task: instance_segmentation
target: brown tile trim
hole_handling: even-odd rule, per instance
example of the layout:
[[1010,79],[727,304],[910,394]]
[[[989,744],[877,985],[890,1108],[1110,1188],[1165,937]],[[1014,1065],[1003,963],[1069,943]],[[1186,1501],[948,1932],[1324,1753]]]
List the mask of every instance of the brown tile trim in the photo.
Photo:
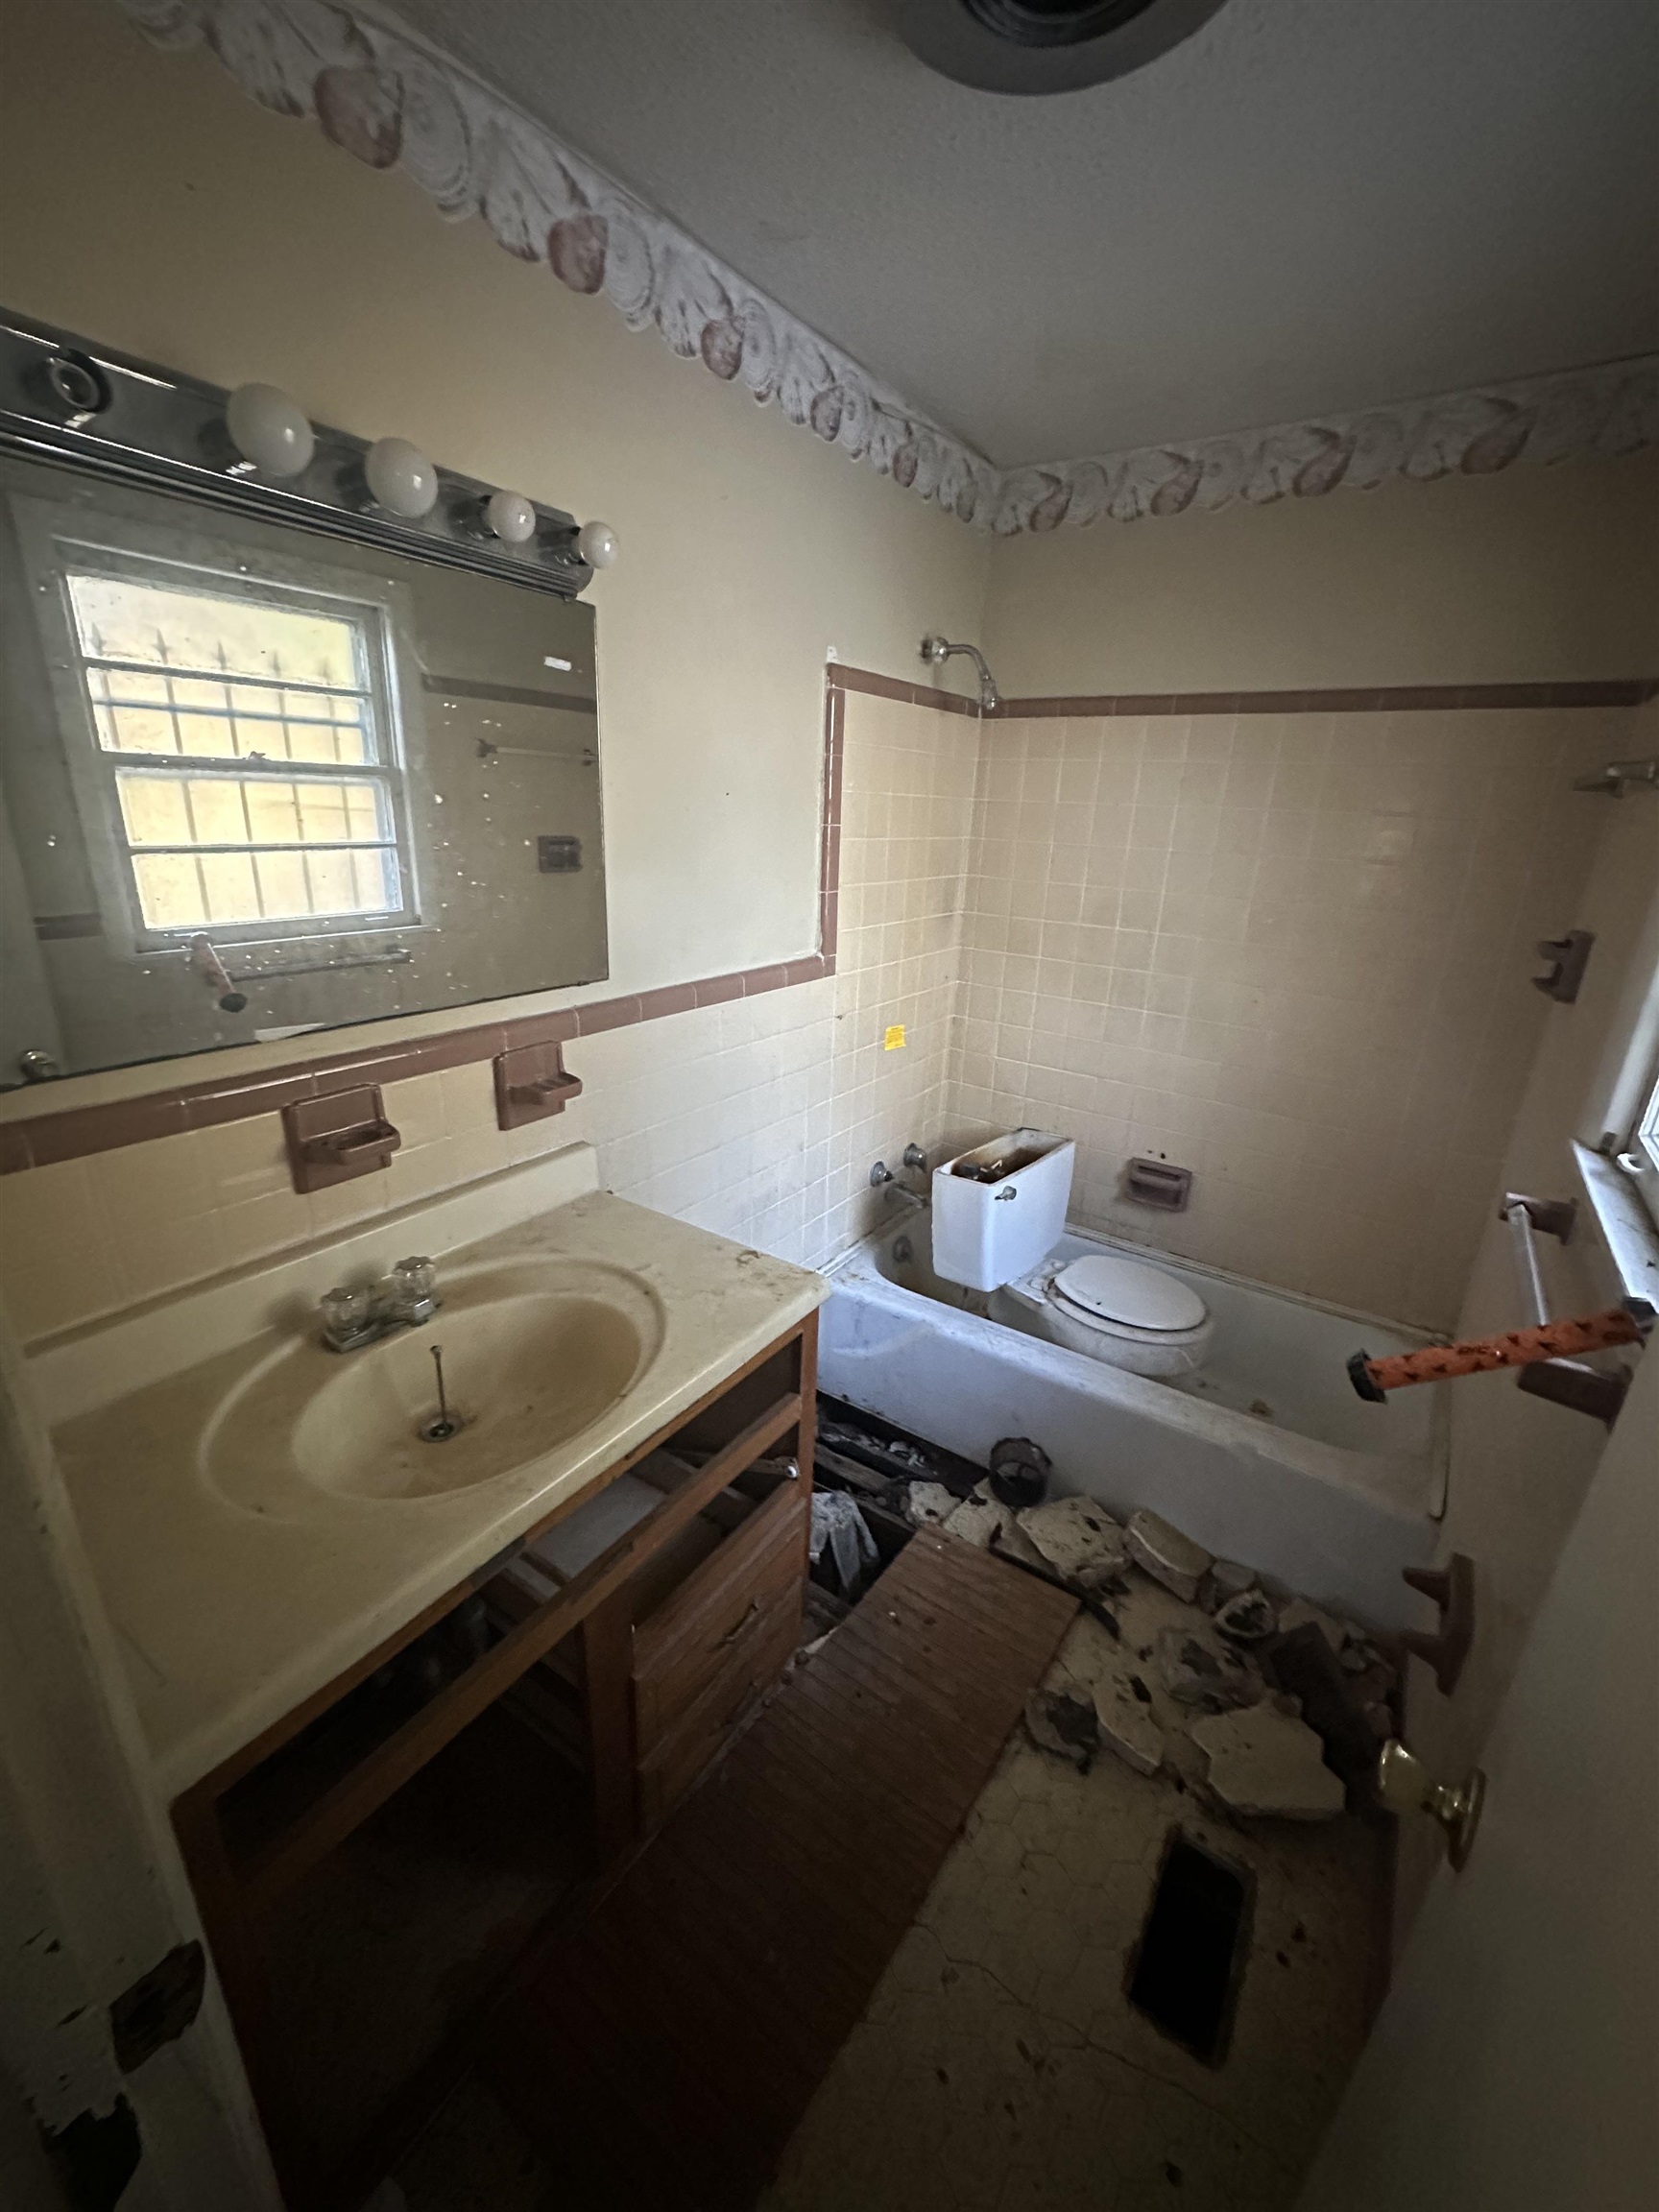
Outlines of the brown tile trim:
[[562,1042],[834,975],[833,950],[827,950],[792,961],[445,1034],[246,1076],[238,1076],[0,1123],[0,1175],[61,1162],[147,1141],[279,1111],[286,1105],[371,1083],[382,1086],[452,1067],[490,1061],[504,1050]]
[[[849,672],[831,667],[826,689],[822,819],[819,845],[819,951],[794,960],[384,1046],[373,1046],[252,1074],[212,1078],[127,1099],[0,1122],[0,1174],[94,1154],[162,1136],[210,1128],[368,1083],[385,1086],[413,1076],[493,1059],[503,1051],[574,1039],[832,976],[835,972],[846,688],[835,679]],[[918,686],[899,686],[924,704],[963,704]]]
[[[61,1162],[169,1135],[210,1128],[368,1083],[386,1084],[493,1058],[504,1050],[573,1039],[830,976],[836,969],[846,694],[852,690],[978,717],[977,706],[952,694],[833,662],[827,670],[819,886],[819,951],[795,960],[384,1046],[373,1046],[249,1074],[210,1078],[129,1098],[0,1122],[0,1175]],[[1659,678],[1617,682],[1344,690],[1097,696],[1004,701],[997,718],[1073,717],[1210,712],[1387,710],[1416,708],[1561,707],[1640,704],[1659,694]]]
[[1071,695],[1003,699],[989,718],[1007,719],[1144,717],[1178,714],[1346,712],[1537,708],[1608,707],[1642,704],[1659,695],[1659,677],[1620,680],[1444,686],[1423,685],[1150,694]]
[[826,669],[830,690],[856,691],[903,703],[956,713],[977,719],[982,711],[976,701],[932,686],[898,679],[833,661]]

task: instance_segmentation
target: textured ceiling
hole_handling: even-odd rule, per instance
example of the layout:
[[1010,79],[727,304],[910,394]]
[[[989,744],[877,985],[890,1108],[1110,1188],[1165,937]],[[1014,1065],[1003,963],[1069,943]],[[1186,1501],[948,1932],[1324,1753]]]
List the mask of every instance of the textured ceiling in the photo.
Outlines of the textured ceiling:
[[736,269],[1001,467],[1210,435],[1648,351],[1659,346],[1659,11],[1650,0],[1232,0],[1194,39],[1136,76],[1084,92],[1028,101],[978,93],[931,74],[897,40],[879,0],[393,0],[396,12],[691,231]]

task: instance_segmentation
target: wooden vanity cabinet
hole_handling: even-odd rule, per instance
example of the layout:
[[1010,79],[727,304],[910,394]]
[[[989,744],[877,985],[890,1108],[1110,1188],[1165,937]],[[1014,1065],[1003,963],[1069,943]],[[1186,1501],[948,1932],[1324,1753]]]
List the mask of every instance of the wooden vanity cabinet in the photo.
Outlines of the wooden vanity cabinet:
[[[590,1811],[593,1869],[612,1869],[669,1814],[787,1664],[801,1637],[812,1459],[817,1316],[813,1313],[611,1471],[575,1504],[554,1513],[340,1678],[174,1801],[174,1822],[291,2212],[336,2212],[359,2200],[462,2069],[471,2035],[459,2029],[367,2123],[359,2152],[344,2158],[314,2144],[285,2055],[294,2037],[270,2033],[265,1930],[285,1896],[493,1704],[519,1722],[527,1758],[552,1751],[581,1771]],[[565,1576],[537,1548],[624,1473],[661,1492],[661,1503]],[[496,1988],[512,1969],[505,1958],[493,1960]],[[387,1685],[406,1674],[414,1685],[390,1697]]]

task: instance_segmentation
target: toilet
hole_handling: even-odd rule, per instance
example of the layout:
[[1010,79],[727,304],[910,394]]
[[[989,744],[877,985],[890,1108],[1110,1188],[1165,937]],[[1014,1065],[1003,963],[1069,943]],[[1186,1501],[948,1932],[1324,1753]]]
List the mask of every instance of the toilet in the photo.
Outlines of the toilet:
[[1208,1355],[1214,1326],[1204,1300],[1188,1281],[1151,1262],[1104,1250],[1067,1260],[1051,1256],[1064,1232],[1075,1150],[1074,1143],[1056,1134],[1022,1127],[945,1163],[934,1172],[932,1214],[933,1265],[939,1275],[974,1288],[1011,1296],[1035,1314],[1055,1341],[1094,1359],[1146,1377],[1174,1382],[1197,1374]]
[[1048,1332],[1063,1345],[1111,1365],[1150,1378],[1173,1382],[1197,1373],[1208,1356],[1215,1326],[1203,1299],[1190,1283],[1149,1262],[1102,1252],[1040,1268],[1016,1287],[1039,1305]]

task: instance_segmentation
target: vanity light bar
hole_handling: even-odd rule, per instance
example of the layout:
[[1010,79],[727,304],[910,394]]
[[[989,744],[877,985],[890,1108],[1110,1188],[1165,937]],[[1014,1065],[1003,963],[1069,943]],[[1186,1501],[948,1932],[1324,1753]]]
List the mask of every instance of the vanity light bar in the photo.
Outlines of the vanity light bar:
[[[297,432],[288,440],[291,452],[306,454],[302,467],[280,474],[245,458],[227,419],[232,396],[220,388],[128,356],[43,323],[0,309],[0,451],[71,467],[101,478],[178,493],[278,522],[512,581],[565,598],[577,597],[594,574],[575,517],[446,469],[435,469],[436,494],[421,514],[394,513],[370,489],[370,442],[294,417],[313,434],[308,451]],[[405,441],[378,440],[373,474],[386,478],[387,449]],[[248,386],[236,395],[258,394],[272,405],[286,397],[267,387]],[[527,508],[535,518],[523,538],[502,535],[501,523],[519,529]],[[613,542],[603,525],[588,525],[599,552]]]

